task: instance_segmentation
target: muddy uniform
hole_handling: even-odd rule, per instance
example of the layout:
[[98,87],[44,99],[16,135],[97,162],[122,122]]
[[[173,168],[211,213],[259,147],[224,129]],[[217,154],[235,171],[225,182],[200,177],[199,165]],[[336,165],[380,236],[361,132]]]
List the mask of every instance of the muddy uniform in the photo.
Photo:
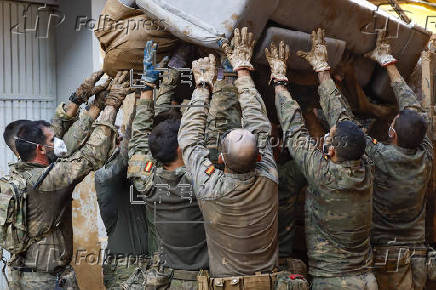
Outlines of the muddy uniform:
[[[375,271],[380,289],[423,289],[426,283],[426,258],[425,235],[426,193],[428,183],[431,177],[433,152],[432,143],[426,136],[417,150],[406,149],[395,145],[385,145],[372,140],[368,137],[366,152],[376,165],[374,188],[373,223],[371,234],[371,241],[374,246],[376,260]],[[413,92],[404,81],[391,83],[398,101],[400,110],[416,110],[425,117],[425,113]],[[389,259],[384,263],[387,252]],[[400,264],[397,270],[397,260],[400,260]]]
[[112,124],[106,123],[94,123],[95,127],[87,143],[78,151],[68,158],[59,159],[48,168],[38,164],[19,162],[12,167],[9,177],[0,180],[1,186],[6,186],[6,183],[14,182],[19,191],[27,192],[27,228],[29,237],[37,239],[30,246],[25,253],[12,257],[13,262],[9,265],[10,269],[10,288],[15,289],[52,289],[57,285],[65,288],[69,287],[78,288],[74,272],[69,265],[73,254],[72,211],[72,192],[75,186],[91,171],[97,169],[103,165],[115,143],[116,131]]
[[[313,277],[313,289],[377,289],[375,278],[370,272],[372,257],[370,242],[370,237],[373,176],[371,167],[365,159],[335,163],[325,159],[321,151],[317,149],[315,140],[311,139],[305,126],[300,107],[287,91],[281,91],[276,98],[276,106],[282,128],[285,133],[285,144],[289,151],[308,181],[308,191],[306,195],[305,214],[306,240],[308,249],[309,267],[309,272]],[[335,93],[335,88],[326,87],[323,83],[319,89],[321,100],[321,105],[331,126],[335,125],[336,121],[346,117],[346,111],[330,110],[338,106],[336,102],[340,102],[339,92]]]
[[[153,100],[137,100],[136,115],[133,124],[133,135],[129,145],[129,165],[128,176],[132,181],[146,203],[148,231],[149,253],[159,253],[159,260],[156,264],[148,273],[150,275],[158,271],[170,281],[170,289],[197,289],[196,279],[199,270],[208,268],[208,255],[202,215],[195,197],[192,191],[191,179],[184,166],[172,171],[165,170],[161,164],[154,160],[149,149],[148,137],[151,132],[154,115]],[[171,92],[167,94],[160,95],[157,101],[162,105],[169,105]],[[165,280],[163,284],[151,285],[157,287],[164,287]]]
[[209,113],[207,117],[206,133],[205,138],[207,146],[210,152],[209,159],[217,166],[220,137],[228,131],[234,128],[241,128],[241,119],[242,115],[240,105],[238,101],[238,91],[234,84],[234,77],[225,77],[224,79],[215,81],[213,93],[210,103]]
[[276,165],[273,159],[271,146],[268,139],[271,129],[263,102],[250,77],[238,78],[235,83],[239,93],[239,101],[242,109],[243,123],[245,128],[258,136],[259,151],[262,156],[262,161],[258,162],[255,172],[240,174],[230,174],[214,168],[208,157],[209,153],[204,142],[204,134],[207,118],[208,93],[207,89],[196,89],[192,95],[191,106],[183,116],[179,136],[179,145],[182,149],[187,169],[192,174],[194,192],[198,199],[204,216],[209,253],[211,277],[218,277],[252,275],[256,272],[269,272],[277,266],[278,255],[277,238],[277,213],[278,209],[277,186],[278,177]]

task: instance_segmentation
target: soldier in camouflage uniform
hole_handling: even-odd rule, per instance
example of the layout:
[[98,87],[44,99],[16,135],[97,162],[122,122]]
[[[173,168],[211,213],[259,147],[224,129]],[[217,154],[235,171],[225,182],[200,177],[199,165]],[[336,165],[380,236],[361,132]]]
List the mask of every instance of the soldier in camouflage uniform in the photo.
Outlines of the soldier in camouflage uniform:
[[321,106],[331,127],[330,136],[331,143],[328,149],[328,154],[324,154],[317,147],[317,142],[311,138],[305,126],[300,107],[287,90],[286,64],[289,54],[289,47],[280,42],[279,48],[272,44],[271,51],[265,51],[272,73],[272,78],[276,92],[276,106],[285,138],[285,145],[308,181],[308,191],[306,195],[305,213],[306,237],[309,261],[309,272],[313,277],[313,289],[377,289],[376,279],[370,271],[372,256],[370,244],[371,206],[373,179],[372,169],[363,156],[365,147],[364,135],[358,126],[349,121],[342,121],[342,112],[335,109],[340,101],[339,94],[329,94],[333,91],[327,89],[325,80],[320,77],[325,74],[329,74],[329,69],[323,31],[312,32],[313,49],[310,53],[297,52],[306,59],[319,74],[321,84],[319,88]]
[[15,164],[12,168],[9,176],[0,180],[0,188],[2,193],[13,185],[14,192],[25,193],[27,233],[30,239],[23,252],[14,254],[9,263],[10,289],[52,289],[56,287],[64,289],[78,289],[74,272],[70,265],[73,251],[71,195],[75,185],[79,183],[91,170],[95,170],[103,165],[114,146],[117,133],[113,125],[117,111],[128,90],[128,83],[122,83],[127,76],[126,72],[117,77],[106,102],[107,106],[104,111],[99,122],[94,124],[94,129],[87,143],[78,151],[69,157],[55,160],[53,149],[54,132],[49,123],[39,121],[22,127],[17,137],[16,146],[22,161]]
[[[371,242],[374,246],[375,260],[375,274],[380,289],[424,289],[427,277],[426,269],[425,222],[427,185],[431,177],[433,152],[432,143],[426,135],[427,123],[427,116],[413,92],[405,82],[395,65],[396,61],[390,51],[390,45],[386,40],[383,33],[379,33],[375,50],[366,55],[387,69],[393,90],[398,102],[400,112],[393,120],[388,133],[391,143],[383,144],[367,136],[366,152],[375,164],[374,196],[373,203],[373,218],[371,234]],[[349,119],[353,118],[352,112],[348,111]],[[334,90],[334,85],[330,84],[329,91]],[[345,110],[345,107],[337,107],[336,110]]]
[[[149,249],[149,253],[154,254],[153,265],[144,274],[147,287],[155,287],[159,289],[197,289],[197,277],[199,270],[208,268],[208,255],[202,215],[195,197],[192,193],[191,176],[187,174],[177,141],[177,137],[180,121],[180,113],[168,109],[174,91],[168,86],[160,91],[155,107],[153,100],[152,89],[157,81],[159,73],[152,64],[153,57],[157,49],[150,40],[146,46],[144,54],[144,74],[143,79],[147,85],[136,105],[136,114],[133,124],[133,133],[129,148],[129,164],[128,175],[146,203]],[[170,72],[170,80],[177,79],[172,77]]]
[[[210,95],[213,91],[213,83],[216,76],[215,55],[195,61],[192,65],[196,86],[189,107],[183,116],[178,137],[186,166],[193,179],[193,188],[198,200],[204,217],[209,251],[211,279],[201,277],[200,289],[224,289],[241,285],[255,289],[271,289],[271,279],[268,274],[277,266],[278,253],[277,240],[277,184],[278,178],[269,138],[271,127],[266,115],[266,110],[262,100],[255,88],[249,72],[254,67],[249,63],[254,44],[253,35],[243,28],[242,36],[237,28],[231,49],[228,44],[224,44],[226,54],[235,71],[238,71],[238,79],[235,83],[238,90],[243,119],[244,129],[235,129],[222,137],[219,161],[225,164],[224,171],[217,169],[208,158],[209,152],[205,144],[204,137]],[[266,275],[252,276],[257,272],[266,272]],[[258,151],[262,160],[257,163]]]

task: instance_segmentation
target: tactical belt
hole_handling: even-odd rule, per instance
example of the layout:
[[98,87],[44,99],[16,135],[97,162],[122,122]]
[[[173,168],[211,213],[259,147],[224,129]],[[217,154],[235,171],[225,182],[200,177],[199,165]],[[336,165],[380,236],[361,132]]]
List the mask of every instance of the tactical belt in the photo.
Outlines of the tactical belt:
[[199,271],[178,270],[175,270],[174,269],[172,278],[178,280],[193,281],[197,281],[197,277],[199,273]]
[[56,276],[61,273],[63,273],[66,269],[66,267],[61,267],[55,272],[51,272],[39,271],[39,270],[35,268],[25,267],[12,267],[14,270],[26,273],[46,273],[51,275]]

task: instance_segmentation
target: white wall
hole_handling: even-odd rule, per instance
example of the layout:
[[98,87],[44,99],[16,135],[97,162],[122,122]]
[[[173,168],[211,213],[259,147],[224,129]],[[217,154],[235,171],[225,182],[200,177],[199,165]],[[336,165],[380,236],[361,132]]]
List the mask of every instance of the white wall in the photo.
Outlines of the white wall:
[[57,84],[57,98],[58,102],[66,100],[84,80],[88,76],[93,72],[93,65],[92,40],[93,32],[83,27],[80,31],[76,31],[76,22],[79,17],[86,17],[90,18],[92,16],[91,9],[91,1],[87,0],[60,0],[59,10],[66,14],[65,21],[56,30]]

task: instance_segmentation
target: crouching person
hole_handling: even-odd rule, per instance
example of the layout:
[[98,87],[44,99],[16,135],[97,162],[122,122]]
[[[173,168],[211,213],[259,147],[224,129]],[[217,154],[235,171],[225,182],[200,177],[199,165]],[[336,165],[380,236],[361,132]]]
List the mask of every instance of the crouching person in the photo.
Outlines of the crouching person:
[[115,142],[117,132],[113,125],[119,108],[128,90],[128,82],[124,82],[127,76],[126,72],[119,74],[115,80],[106,102],[107,106],[103,112],[99,122],[94,123],[94,129],[87,143],[78,151],[68,158],[56,159],[56,148],[53,129],[49,123],[42,121],[32,122],[21,127],[16,138],[16,148],[20,156],[21,161],[15,164],[11,169],[10,175],[0,180],[0,212],[2,232],[6,233],[0,237],[1,246],[12,254],[8,264],[10,273],[9,288],[14,289],[78,289],[75,274],[70,265],[73,253],[72,210],[72,193],[75,187],[91,171],[103,166]]

